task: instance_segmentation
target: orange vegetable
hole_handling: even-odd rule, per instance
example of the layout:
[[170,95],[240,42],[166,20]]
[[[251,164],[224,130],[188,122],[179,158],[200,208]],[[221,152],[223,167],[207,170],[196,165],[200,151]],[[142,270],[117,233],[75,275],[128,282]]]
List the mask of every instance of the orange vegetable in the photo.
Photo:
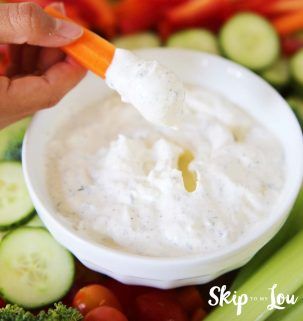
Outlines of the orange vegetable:
[[303,10],[303,1],[301,0],[279,0],[272,3],[267,4],[267,3],[264,5],[261,11],[266,15],[270,17],[272,17],[297,11],[298,10]]
[[[114,45],[109,42],[96,34],[84,28],[84,33],[82,37],[73,43],[62,48],[68,55],[72,57],[77,61],[83,66],[104,78],[105,78],[106,71],[112,60],[114,55],[115,49]],[[66,17],[51,7],[44,8],[47,13],[58,18],[67,19]]]
[[193,0],[188,2],[187,2],[176,7],[167,12],[166,17],[170,22],[178,24],[183,24],[191,21],[192,22],[203,19],[212,17],[214,14],[218,14],[224,8],[226,4],[226,0]]
[[172,8],[166,12],[158,27],[161,35],[164,40],[172,33],[178,30],[186,28],[203,26],[212,30],[217,30],[220,26],[226,17],[226,15],[230,16],[230,0],[192,0]]
[[295,32],[303,29],[303,10],[299,10],[301,11],[296,11],[292,13],[288,14],[282,16],[272,20],[272,22],[277,31],[281,36],[285,36],[291,34]]
[[117,18],[117,24],[120,32],[125,33],[133,33],[138,31],[152,28],[156,27],[158,23],[161,19],[167,10],[176,6],[180,4],[192,0],[120,0],[115,6],[115,11]]

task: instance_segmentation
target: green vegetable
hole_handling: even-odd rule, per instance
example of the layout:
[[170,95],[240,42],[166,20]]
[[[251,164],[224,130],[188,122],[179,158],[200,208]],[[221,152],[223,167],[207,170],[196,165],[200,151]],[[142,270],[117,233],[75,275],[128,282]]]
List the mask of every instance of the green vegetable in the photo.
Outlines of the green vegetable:
[[303,320],[303,287],[301,287],[295,294],[296,297],[299,298],[296,304],[294,305],[284,305],[285,309],[283,310],[278,310],[273,313],[266,321],[298,321]]
[[44,225],[42,221],[41,220],[38,215],[35,215],[26,225],[26,226],[33,227],[44,227]]
[[253,13],[239,13],[228,20],[221,30],[219,41],[222,49],[225,55],[232,60],[254,70],[263,70],[273,64],[278,58],[280,51],[280,45],[279,38],[276,31],[270,23],[265,18]]
[[6,234],[0,244],[0,289],[1,295],[6,301],[17,304],[28,309],[33,309],[46,306],[61,299],[70,289],[74,281],[75,265],[73,257],[67,250],[57,243],[46,229],[37,227],[21,227]]
[[238,289],[242,284],[246,281],[261,267],[263,263],[273,255],[284,243],[301,230],[303,230],[303,189],[301,189],[298,195],[297,199],[293,208],[286,222],[276,236],[267,244],[254,256],[252,260],[243,267],[241,269],[234,281],[231,288],[231,291]]
[[278,89],[280,89],[284,87],[289,83],[290,77],[289,63],[287,59],[283,58],[278,59],[273,65],[268,68],[261,73],[261,76],[271,84]]
[[[303,284],[303,275],[302,271],[303,261],[303,253],[302,249],[303,239],[303,231],[301,231],[285,245],[259,269],[237,290],[237,295],[246,294],[250,297],[256,297],[258,298],[270,295],[269,288],[273,287],[274,283],[278,285],[276,292],[287,294],[292,294],[298,290]],[[266,309],[270,301],[271,300],[260,300],[256,302],[254,301],[248,300],[247,304],[242,307],[242,314],[237,316],[236,315],[236,307],[232,304],[226,304],[214,310],[204,321],[224,321],[228,320],[247,321],[263,321],[274,311]]]
[[46,312],[40,312],[40,313],[37,318],[38,321],[78,321],[83,320],[83,316],[77,310],[73,308],[67,307],[61,303],[57,303],[59,304],[55,304],[55,308],[51,309],[50,309]]
[[1,130],[0,131],[0,161],[7,160],[9,161],[14,160],[21,160],[21,149],[24,135],[29,124],[32,118],[28,117],[13,124]]
[[290,66],[291,74],[295,83],[298,87],[299,89],[303,89],[303,49],[301,49],[293,56],[290,62]]
[[296,96],[291,96],[287,98],[287,101],[290,106],[293,110],[302,128],[303,128],[303,98]]
[[57,303],[59,304],[55,304],[55,307],[50,309],[46,312],[42,311],[36,316],[26,311],[22,308],[15,305],[8,305],[4,308],[0,309],[0,320],[3,321],[79,321],[83,320],[82,315],[75,309],[66,306],[61,303]]
[[161,46],[161,42],[159,37],[155,34],[150,32],[141,32],[143,33],[139,33],[131,35],[124,36],[114,39],[113,42],[114,43],[116,47],[131,50],[143,48],[150,48],[157,47]]
[[21,163],[15,161],[11,162],[5,161],[7,162],[0,162],[0,231],[7,230],[11,228],[19,226],[29,221],[33,217],[34,213],[34,208],[25,183],[22,171]]
[[191,49],[215,54],[219,54],[219,47],[217,39],[215,35],[210,31],[206,29],[190,29],[186,30],[180,31],[172,35],[167,41],[166,45],[169,47]]

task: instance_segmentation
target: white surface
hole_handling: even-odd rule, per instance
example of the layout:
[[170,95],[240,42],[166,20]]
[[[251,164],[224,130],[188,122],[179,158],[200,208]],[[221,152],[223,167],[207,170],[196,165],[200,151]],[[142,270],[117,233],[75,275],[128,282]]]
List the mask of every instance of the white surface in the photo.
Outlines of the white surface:
[[81,84],[53,109],[40,112],[35,116],[27,133],[23,146],[23,166],[26,181],[35,206],[44,223],[57,240],[65,246],[89,267],[118,279],[123,282],[166,288],[190,284],[207,282],[221,274],[242,265],[254,255],[279,229],[284,222],[293,204],[302,182],[303,168],[303,150],[302,135],[299,125],[289,107],[276,91],[260,78],[244,68],[220,58],[205,54],[173,49],[141,50],[140,55],[147,59],[156,59],[173,70],[184,82],[204,86],[221,93],[239,106],[246,110],[275,134],[282,144],[286,157],[286,178],[285,185],[280,197],[276,202],[269,219],[254,233],[249,234],[228,248],[209,255],[172,258],[152,258],[129,254],[102,246],[74,234],[71,229],[65,226],[61,217],[55,214],[55,208],[47,192],[47,185],[45,180],[44,155],[47,150],[46,142],[56,129],[57,125],[69,116],[72,111],[76,111],[97,101],[109,93],[109,91],[102,80],[90,74],[84,80]]
[[[186,87],[185,111],[178,130],[155,126],[146,121],[131,105],[123,104],[116,92],[93,106],[87,106],[67,119],[56,131],[55,135],[50,139],[46,156],[48,190],[59,215],[63,215],[67,222],[75,231],[96,242],[131,253],[157,257],[173,257],[197,254],[206,255],[227,247],[253,230],[258,230],[268,217],[284,185],[284,153],[281,145],[271,132],[237,106],[218,94],[201,87],[191,85]],[[187,149],[194,157],[189,166],[196,176],[196,187],[192,184],[193,192],[188,192],[185,188],[181,171],[178,166],[179,158]]]

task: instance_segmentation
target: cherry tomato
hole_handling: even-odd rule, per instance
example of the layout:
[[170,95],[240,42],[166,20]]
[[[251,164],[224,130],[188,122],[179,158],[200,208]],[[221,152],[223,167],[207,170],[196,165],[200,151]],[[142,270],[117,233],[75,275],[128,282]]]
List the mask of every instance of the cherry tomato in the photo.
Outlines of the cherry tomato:
[[201,308],[198,309],[194,312],[192,316],[191,321],[202,321],[207,315],[206,311]]
[[101,285],[95,284],[84,287],[78,291],[73,300],[73,307],[79,310],[81,314],[85,316],[89,312],[94,309],[101,306],[107,306],[115,308],[121,311],[121,306],[119,302],[113,293],[108,289]]
[[107,279],[102,283],[114,293],[114,294],[118,299],[122,306],[123,311],[130,320],[134,320],[134,311],[133,313],[134,308],[134,304],[135,300],[138,296],[152,291],[154,289],[147,287],[126,285],[115,280],[110,278]]
[[128,321],[124,314],[123,314],[118,310],[114,308],[105,306],[103,306],[94,309],[87,314],[84,319],[84,321]]
[[6,305],[4,300],[1,298],[0,299],[0,308],[6,307],[4,306]]
[[136,302],[136,315],[137,321],[189,321],[184,311],[181,306],[177,301],[173,299],[170,292],[160,291],[154,291],[137,297]]
[[177,292],[176,296],[178,301],[183,308],[186,312],[191,313],[196,310],[200,308],[205,307],[205,303],[200,293],[196,287],[194,286],[187,286],[189,287],[184,287],[177,290]]

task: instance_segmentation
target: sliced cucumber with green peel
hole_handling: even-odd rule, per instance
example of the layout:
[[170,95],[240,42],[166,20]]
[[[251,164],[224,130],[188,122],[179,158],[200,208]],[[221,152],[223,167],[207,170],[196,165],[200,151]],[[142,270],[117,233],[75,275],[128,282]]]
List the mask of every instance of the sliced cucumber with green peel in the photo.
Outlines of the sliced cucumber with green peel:
[[290,106],[293,110],[296,115],[299,122],[302,128],[303,128],[303,98],[295,96],[291,96],[287,98],[287,101]]
[[7,230],[14,227],[27,223],[34,215],[35,211],[26,186],[23,175],[21,163],[17,162],[2,162],[0,165],[0,231]]
[[290,79],[290,69],[288,60],[284,58],[280,58],[271,66],[267,69],[262,72],[260,75],[272,85],[277,88],[280,89],[284,87],[289,83]]
[[21,151],[24,135],[29,124],[31,119],[32,118],[28,117],[17,122],[1,130],[0,131],[0,159],[1,161],[5,160],[9,161],[14,160],[21,160]]
[[190,49],[206,52],[214,54],[219,54],[219,47],[218,42],[216,37],[213,33],[206,29],[190,29],[177,32],[170,37],[167,41],[166,45],[169,47],[181,48]]
[[293,79],[300,88],[303,89],[303,49],[300,49],[292,58],[290,64],[291,74]]
[[239,13],[232,18],[225,24],[221,30],[219,40],[221,48],[226,56],[232,60],[245,66],[253,70],[259,71],[268,67],[276,61],[280,52],[280,44],[278,35],[274,28],[265,18],[253,13]]
[[45,226],[41,220],[38,215],[34,215],[34,216],[26,225],[26,226],[35,227],[45,227]]
[[115,45],[117,47],[125,49],[132,50],[143,48],[150,48],[157,47],[161,46],[161,41],[159,37],[155,34],[150,32],[146,32],[142,33],[139,33],[131,35],[124,36],[114,39],[113,42]]
[[21,227],[7,234],[0,243],[0,290],[1,294],[7,301],[21,306],[28,309],[32,309],[45,306],[57,301],[67,294],[73,283],[75,271],[75,265],[73,257],[69,252],[56,242],[46,229],[34,227]]

